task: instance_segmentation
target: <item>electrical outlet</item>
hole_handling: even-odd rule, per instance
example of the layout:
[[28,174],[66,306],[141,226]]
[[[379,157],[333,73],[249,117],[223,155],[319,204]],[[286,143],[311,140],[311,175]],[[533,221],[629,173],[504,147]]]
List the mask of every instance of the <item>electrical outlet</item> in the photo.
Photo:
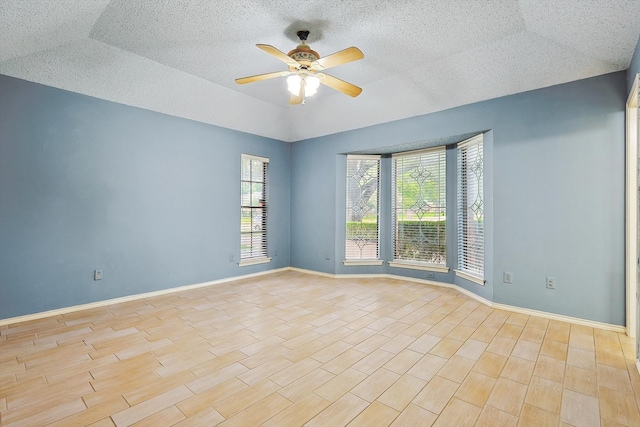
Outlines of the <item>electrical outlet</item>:
[[277,257],[278,255],[278,249],[275,249],[274,252],[274,256]]
[[513,282],[513,273],[511,272],[504,272],[503,275],[503,282],[508,284],[512,284]]
[[551,289],[555,289],[555,287],[556,279],[553,277],[547,277],[546,280],[546,288]]
[[427,272],[426,277],[427,279],[431,279],[431,280],[435,279],[435,273],[431,272]]
[[325,251],[324,254],[325,261],[326,260],[330,260],[330,258],[331,260],[330,253],[329,251]]
[[234,256],[235,255],[231,254],[229,256],[229,262],[234,262]]
[[94,270],[94,281],[97,281],[102,280],[103,276],[103,272],[101,269],[98,269]]

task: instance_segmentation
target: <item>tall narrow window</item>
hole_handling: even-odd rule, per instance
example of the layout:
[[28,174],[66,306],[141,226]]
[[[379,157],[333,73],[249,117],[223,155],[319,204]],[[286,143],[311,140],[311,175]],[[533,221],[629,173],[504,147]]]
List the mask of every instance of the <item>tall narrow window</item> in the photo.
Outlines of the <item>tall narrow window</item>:
[[394,247],[394,262],[389,264],[420,264],[425,267],[446,268],[446,154],[444,146],[437,148],[393,155],[392,170],[392,203]]
[[457,229],[458,251],[458,272],[479,283],[483,283],[484,271],[484,212],[483,189],[483,137],[480,135],[459,144],[457,156]]
[[241,264],[253,261],[268,260],[267,255],[267,175],[269,159],[261,157],[242,154],[241,163],[241,245],[240,256]]
[[347,160],[346,187],[346,236],[345,261],[356,261],[377,260],[379,256],[379,213],[378,195],[380,168],[380,156],[364,156],[348,155]]

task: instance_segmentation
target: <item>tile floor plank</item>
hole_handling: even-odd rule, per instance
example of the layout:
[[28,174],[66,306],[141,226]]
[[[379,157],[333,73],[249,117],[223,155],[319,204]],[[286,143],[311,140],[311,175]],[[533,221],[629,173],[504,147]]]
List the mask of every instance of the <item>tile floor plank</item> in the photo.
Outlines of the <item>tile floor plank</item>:
[[413,404],[409,404],[394,421],[391,425],[391,427],[398,427],[415,426],[428,427],[433,425],[438,416],[436,414],[432,413],[425,409]]
[[329,406],[304,425],[308,427],[345,426],[365,409],[369,406],[369,402],[350,393],[347,393]]
[[183,385],[172,390],[166,392],[112,415],[112,418],[117,427],[125,426],[129,426],[157,413],[194,395],[186,386]]
[[398,416],[399,412],[377,401],[376,401],[371,404],[346,426],[351,427],[384,427],[389,426],[392,421]]
[[375,400],[400,378],[400,375],[386,369],[381,368],[370,375],[350,391],[353,394],[369,402],[373,402]]
[[237,427],[256,426],[261,424],[293,404],[293,403],[276,392],[272,394],[241,411],[232,417],[221,423],[219,427]]
[[282,411],[262,424],[262,426],[267,427],[296,426],[302,426],[308,421],[331,404],[332,403],[312,393],[307,395],[298,401]]
[[459,384],[453,381],[437,376],[431,380],[411,402],[435,414],[439,414],[447,404],[458,388]]
[[563,395],[560,420],[574,426],[596,427],[600,426],[600,414],[598,398],[581,394],[570,390],[565,389]]
[[473,427],[477,420],[481,412],[481,408],[478,407],[471,404],[455,398],[453,398],[447,405],[440,416],[433,425],[435,427],[447,427],[451,426],[462,427]]

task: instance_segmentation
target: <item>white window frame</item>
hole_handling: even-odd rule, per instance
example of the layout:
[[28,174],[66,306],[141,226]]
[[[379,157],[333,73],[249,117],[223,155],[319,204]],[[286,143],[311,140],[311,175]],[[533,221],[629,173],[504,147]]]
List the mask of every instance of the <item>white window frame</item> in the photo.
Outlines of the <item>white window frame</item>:
[[[240,180],[241,184],[240,201],[240,257],[239,266],[246,266],[270,262],[271,258],[267,256],[268,230],[267,226],[268,200],[268,172],[269,158],[246,154],[241,154],[241,171]],[[243,173],[243,165],[245,161],[257,161],[262,163],[262,180],[254,180],[251,172],[247,180]],[[250,192],[248,200],[246,194],[244,194],[242,188],[246,183],[251,187],[255,184],[262,184],[262,189],[261,194],[257,196]],[[246,245],[247,235],[249,239],[251,250],[248,255],[243,251],[242,246]],[[244,213],[250,211],[249,220],[249,227],[246,226],[246,218],[243,223]],[[260,204],[256,205],[255,197],[259,197]],[[254,246],[254,239],[260,239],[259,243]]]
[[[346,201],[345,224],[345,259],[342,263],[346,266],[381,265],[383,261],[380,258],[380,220],[379,209],[380,205],[379,200],[381,161],[381,155],[356,155],[348,154],[346,162]],[[377,161],[377,169],[375,173],[375,191],[371,194],[376,194],[376,204],[375,208],[376,224],[375,236],[364,236],[359,242],[349,238],[350,232],[350,225],[354,216],[362,221],[365,207],[352,206],[353,202],[361,202],[361,196],[355,200],[350,193],[350,189],[354,188],[358,185],[354,182],[354,177],[350,173],[350,162],[364,161]],[[375,256],[371,257],[362,256],[366,248],[370,248],[372,243],[367,240],[375,240]]]
[[[415,269],[446,273],[450,270],[447,265],[446,250],[446,207],[447,191],[446,168],[446,146],[440,146],[432,148],[392,154],[392,222],[393,260],[388,262],[391,267]],[[396,207],[399,200],[397,173],[398,164],[403,158],[421,156],[437,156],[439,162],[438,179],[439,188],[437,205],[435,208],[438,213],[444,209],[444,241],[438,240],[438,245],[445,244],[442,262],[434,262],[422,261],[412,258],[398,257],[398,246],[399,242],[398,235],[398,214],[400,211],[404,217],[406,209]],[[424,221],[421,216],[425,213],[418,207],[418,221]],[[423,198],[422,202],[427,202]],[[437,218],[442,218],[439,214]],[[438,233],[440,229],[438,226]]]
[[[456,193],[457,215],[457,264],[456,275],[465,279],[481,285],[485,285],[484,274],[485,269],[484,264],[485,253],[484,238],[484,156],[483,135],[480,134],[457,144],[457,184]],[[475,171],[469,168],[469,151],[476,151],[476,156],[471,160],[477,164]],[[471,249],[471,245],[481,247],[480,251]],[[478,223],[472,218],[480,218],[483,220]],[[477,166],[478,157],[480,161],[479,172]],[[470,236],[472,231],[475,236]]]

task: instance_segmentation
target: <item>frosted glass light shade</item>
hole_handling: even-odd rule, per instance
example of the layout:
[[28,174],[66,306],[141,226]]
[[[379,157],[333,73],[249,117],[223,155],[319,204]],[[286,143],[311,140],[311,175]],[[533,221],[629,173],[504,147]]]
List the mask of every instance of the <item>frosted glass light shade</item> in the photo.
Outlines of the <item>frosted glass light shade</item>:
[[315,94],[320,84],[320,80],[316,77],[312,75],[308,75],[310,76],[306,76],[305,83],[305,95],[307,96],[311,96]]
[[293,74],[287,78],[287,81],[288,89],[290,93],[297,96],[299,93],[300,86],[302,82],[302,80],[301,76],[297,74]]
[[320,80],[316,76],[310,75],[302,76],[298,74],[293,74],[287,78],[287,82],[288,90],[292,95],[298,96],[300,92],[300,85],[304,85],[303,97],[311,96],[315,94],[320,84]]

